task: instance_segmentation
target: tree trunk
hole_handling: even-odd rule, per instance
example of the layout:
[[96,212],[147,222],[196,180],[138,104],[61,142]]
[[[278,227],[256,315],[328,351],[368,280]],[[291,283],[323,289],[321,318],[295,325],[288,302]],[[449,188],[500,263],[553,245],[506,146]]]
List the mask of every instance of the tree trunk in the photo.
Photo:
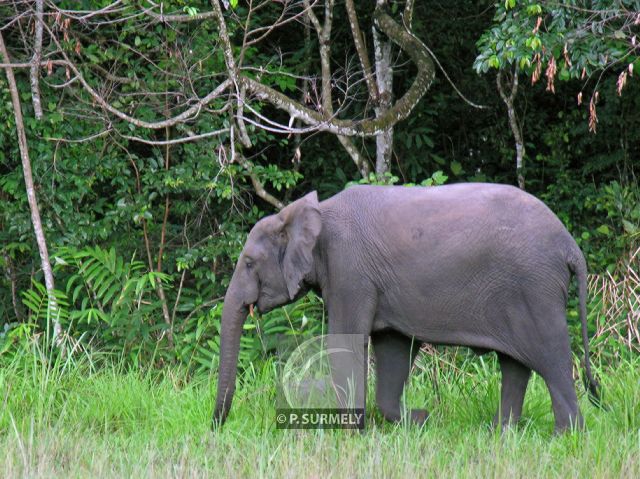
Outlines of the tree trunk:
[[515,141],[516,159],[516,172],[518,185],[520,189],[525,190],[524,163],[524,157],[525,151],[523,138],[514,104],[518,88],[518,69],[516,65],[513,72],[510,84],[510,90],[508,94],[505,91],[505,87],[503,84],[503,78],[502,71],[499,72],[496,78],[497,89],[501,97],[507,108],[509,123]]
[[60,339],[61,327],[54,293],[55,285],[44,232],[42,225],[40,213],[37,201],[33,179],[28,147],[22,114],[19,94],[12,68],[8,66],[11,62],[7,52],[1,30],[0,32],[0,54],[5,65],[5,70],[13,107],[24,178],[28,202],[31,214],[31,219],[38,247],[45,284],[48,295],[48,313],[54,320],[53,332],[54,340]]
[[[393,72],[391,56],[392,54],[392,44],[390,40],[382,38],[381,33],[374,27],[373,32],[375,63],[375,72],[378,95],[378,101],[375,109],[376,117],[380,118],[388,111],[392,104],[393,84]],[[376,135],[376,175],[379,180],[390,170],[391,157],[393,150],[393,126],[391,124],[380,133]]]

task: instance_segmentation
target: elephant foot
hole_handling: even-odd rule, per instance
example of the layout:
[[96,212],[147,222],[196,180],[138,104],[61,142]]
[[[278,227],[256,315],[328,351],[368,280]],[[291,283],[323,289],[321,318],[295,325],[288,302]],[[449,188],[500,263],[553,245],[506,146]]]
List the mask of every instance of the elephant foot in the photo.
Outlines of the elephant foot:
[[423,409],[412,409],[410,412],[410,416],[411,422],[421,426],[422,425],[426,422],[429,416],[429,414],[427,410]]
[[554,435],[558,436],[568,432],[575,432],[584,431],[585,427],[584,417],[579,413],[575,416],[570,417],[564,421],[560,421],[556,420],[556,423],[554,427]]
[[[429,416],[428,410],[423,409],[411,409],[405,417],[407,421],[417,425],[421,425],[425,423]],[[401,410],[397,410],[392,413],[381,409],[382,414],[385,420],[394,423],[399,423],[403,421]]]
[[493,425],[494,429],[499,429],[503,431],[513,427],[516,427],[520,419],[520,418],[513,415],[502,416],[499,410],[495,415],[493,419]]

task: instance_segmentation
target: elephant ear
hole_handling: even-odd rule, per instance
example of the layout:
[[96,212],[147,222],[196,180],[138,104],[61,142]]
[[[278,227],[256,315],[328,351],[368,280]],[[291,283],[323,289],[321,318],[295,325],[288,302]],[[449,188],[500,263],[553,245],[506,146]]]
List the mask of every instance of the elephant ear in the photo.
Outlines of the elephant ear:
[[282,263],[282,267],[290,299],[293,300],[300,289],[304,277],[311,271],[313,264],[313,250],[321,230],[322,226],[317,193],[314,191],[285,207],[278,215],[283,223],[283,230],[287,238],[287,243]]

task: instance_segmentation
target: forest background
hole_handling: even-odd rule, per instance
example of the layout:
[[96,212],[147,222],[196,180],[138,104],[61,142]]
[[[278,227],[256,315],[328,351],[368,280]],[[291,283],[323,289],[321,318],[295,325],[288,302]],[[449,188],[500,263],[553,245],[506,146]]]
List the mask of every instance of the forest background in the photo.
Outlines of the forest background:
[[[0,361],[14,365],[36,350],[39,362],[89,359],[92,372],[118,364],[119,371],[175,371],[186,381],[216,378],[222,298],[249,229],[258,220],[313,189],[324,199],[355,183],[434,185],[483,180],[519,186],[543,200],[560,218],[586,253],[590,274],[589,328],[596,365],[614,369],[640,351],[640,190],[637,177],[640,166],[640,6],[638,1],[382,1],[260,1],[6,0],[0,6]],[[322,298],[310,294],[297,303],[246,321],[240,358],[244,371],[270,364],[280,335],[304,337],[324,331]],[[428,362],[457,371],[470,360],[465,351],[427,349]],[[576,298],[572,293],[567,314],[576,353],[580,353]]]

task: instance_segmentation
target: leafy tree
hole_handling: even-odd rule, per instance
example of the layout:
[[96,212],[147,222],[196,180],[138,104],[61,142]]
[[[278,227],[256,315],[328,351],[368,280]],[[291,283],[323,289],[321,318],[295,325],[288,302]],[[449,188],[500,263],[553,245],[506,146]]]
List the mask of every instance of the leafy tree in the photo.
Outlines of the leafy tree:
[[637,37],[640,32],[640,3],[636,0],[571,1],[565,2],[525,0],[507,0],[497,3],[494,24],[478,41],[480,52],[475,62],[477,72],[487,72],[490,68],[512,70],[525,72],[534,84],[541,79],[544,71],[546,90],[555,93],[555,80],[579,79],[585,82],[577,95],[578,106],[583,102],[583,92],[588,85],[592,88],[589,103],[589,129],[595,132],[597,121],[596,107],[599,97],[599,88],[603,71],[613,70],[617,72],[617,94],[621,94],[628,80],[640,65],[640,50]]

